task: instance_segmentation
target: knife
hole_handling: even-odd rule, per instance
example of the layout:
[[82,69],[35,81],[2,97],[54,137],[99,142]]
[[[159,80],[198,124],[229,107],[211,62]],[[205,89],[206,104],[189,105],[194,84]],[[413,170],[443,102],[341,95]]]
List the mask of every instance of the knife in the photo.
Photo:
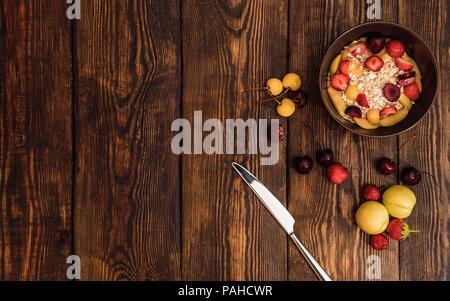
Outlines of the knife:
[[245,168],[233,161],[232,165],[233,167],[241,177],[249,186],[263,204],[277,221],[293,241],[298,248],[300,252],[305,258],[320,280],[325,281],[332,281],[328,275],[320,265],[313,257],[303,244],[300,242],[294,233],[294,226],[295,220],[280,201],[255,177]]

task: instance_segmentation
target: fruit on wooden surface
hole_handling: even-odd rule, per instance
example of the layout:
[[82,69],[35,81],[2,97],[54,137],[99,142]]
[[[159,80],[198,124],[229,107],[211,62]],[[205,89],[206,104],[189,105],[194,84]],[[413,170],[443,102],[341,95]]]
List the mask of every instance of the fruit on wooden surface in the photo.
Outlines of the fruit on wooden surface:
[[377,250],[383,250],[387,248],[388,246],[389,241],[387,237],[386,236],[382,234],[377,234],[379,235],[372,235],[370,238],[370,243],[373,248]]
[[380,120],[380,125],[384,127],[386,127],[394,125],[400,122],[404,119],[405,119],[409,112],[409,110],[407,109],[401,109],[397,113],[385,117]]
[[371,109],[367,111],[366,115],[367,121],[374,125],[379,125],[380,119],[380,110],[378,109]]
[[353,119],[357,125],[364,129],[375,129],[379,127],[379,125],[377,125],[370,123],[367,119],[361,118],[353,118]]
[[396,240],[398,241],[403,240],[408,237],[410,233],[416,233],[422,231],[420,230],[411,230],[408,224],[402,219],[394,219],[389,222],[387,229],[386,230],[386,231],[392,239]]
[[296,107],[299,108],[300,108],[306,105],[307,103],[307,93],[301,90],[300,90],[292,93],[291,98],[294,102]]
[[347,169],[341,164],[339,163],[335,163],[327,167],[327,176],[330,181],[334,184],[340,184],[344,182],[348,177],[348,173]]
[[271,95],[276,96],[280,94],[283,90],[283,85],[281,81],[277,78],[269,78],[271,79],[267,80],[266,85],[267,90]]
[[327,167],[333,162],[334,156],[332,150],[328,149],[323,149],[325,150],[321,150],[316,153],[316,157],[317,163],[323,167]]
[[277,107],[277,111],[280,116],[284,117],[288,117],[292,115],[295,111],[296,107],[294,102],[290,99],[286,98],[284,98]]
[[397,167],[396,163],[392,160],[386,157],[381,157],[377,162],[377,167],[381,174],[382,173],[384,175],[389,175],[395,172]]
[[344,93],[347,98],[351,100],[356,100],[358,95],[360,92],[358,86],[348,86]]
[[378,187],[372,184],[369,184],[364,187],[363,194],[364,199],[368,201],[377,201],[381,199],[381,193]]
[[369,234],[374,235],[384,232],[389,222],[389,214],[387,208],[379,202],[373,201],[366,201],[358,208],[355,217],[357,225],[365,232]]
[[383,193],[382,200],[383,203],[390,215],[397,218],[404,218],[408,217],[411,213],[416,203],[416,197],[413,191],[405,186],[401,185],[394,185],[390,187]]
[[295,167],[298,172],[302,174],[306,174],[310,172],[313,166],[313,161],[311,157],[307,156],[300,156],[302,157],[297,157],[295,161]]
[[327,90],[327,91],[334,106],[337,111],[341,116],[345,116],[346,105],[342,97],[339,92],[335,89],[331,87],[330,86]]
[[415,168],[410,166],[402,170],[400,177],[400,178],[402,182],[403,183],[407,185],[417,185],[421,180],[421,173]]
[[292,91],[296,91],[300,89],[302,81],[299,75],[295,73],[289,73],[285,75],[282,80],[283,87],[291,90]]

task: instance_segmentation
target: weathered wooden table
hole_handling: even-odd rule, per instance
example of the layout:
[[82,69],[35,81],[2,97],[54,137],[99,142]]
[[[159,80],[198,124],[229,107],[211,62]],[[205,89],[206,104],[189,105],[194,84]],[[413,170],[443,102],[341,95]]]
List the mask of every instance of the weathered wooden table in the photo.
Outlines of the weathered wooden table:
[[[314,275],[286,235],[231,168],[231,161],[237,161],[249,168],[285,204],[297,220],[296,233],[335,280],[365,280],[370,254],[381,257],[382,280],[446,280],[448,276],[448,214],[449,68],[448,1],[383,0],[381,19],[406,25],[424,38],[434,52],[440,68],[441,84],[437,100],[428,114],[415,128],[397,137],[378,139],[360,137],[342,128],[329,116],[321,102],[317,81],[320,63],[328,47],[338,35],[355,25],[366,22],[367,1],[303,1],[297,0],[235,1],[81,1],[81,19],[71,21],[66,17],[67,1],[23,1],[3,0],[0,5],[0,133],[1,137],[0,152],[0,280],[66,279],[66,257],[73,253],[81,258],[81,275],[83,280],[139,279],[168,280],[315,280]],[[203,119],[278,118],[270,104],[257,105],[255,100],[265,96],[261,92],[239,93],[244,89],[259,87],[271,76],[280,77],[288,71],[299,73],[303,79],[303,87],[309,94],[309,104],[288,120],[280,119],[288,128],[288,140],[282,145],[279,164],[261,167],[258,155],[174,155],[171,151],[171,122],[178,118],[192,120],[195,109],[203,112]],[[400,243],[391,240],[388,250],[378,252],[370,247],[367,236],[358,230],[354,222],[354,210],[361,201],[360,189],[366,182],[383,186],[398,183],[398,175],[382,176],[375,170],[374,160],[382,156],[394,156],[399,146],[414,134],[418,138],[403,148],[396,158],[401,168],[412,165],[435,176],[441,185],[441,197],[431,177],[427,177],[413,189],[419,201],[407,222],[423,231]],[[338,186],[328,183],[321,168],[316,168],[307,176],[300,175],[292,167],[292,159],[302,152],[313,155],[319,147],[319,140],[333,149],[338,158],[350,171],[350,180]],[[317,130],[314,135],[304,125],[305,121]]]

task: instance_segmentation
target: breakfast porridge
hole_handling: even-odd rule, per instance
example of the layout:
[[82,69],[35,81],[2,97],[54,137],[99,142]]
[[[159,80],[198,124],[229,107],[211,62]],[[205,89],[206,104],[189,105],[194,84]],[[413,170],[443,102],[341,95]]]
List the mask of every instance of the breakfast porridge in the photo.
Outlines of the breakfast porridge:
[[328,93],[334,106],[342,117],[366,129],[374,129],[380,126],[386,127],[391,126],[401,121],[406,117],[414,102],[419,98],[421,91],[421,74],[416,63],[407,55],[405,46],[400,41],[387,39],[381,36],[372,36],[368,38],[363,37],[347,46],[335,58],[331,63],[328,82]]

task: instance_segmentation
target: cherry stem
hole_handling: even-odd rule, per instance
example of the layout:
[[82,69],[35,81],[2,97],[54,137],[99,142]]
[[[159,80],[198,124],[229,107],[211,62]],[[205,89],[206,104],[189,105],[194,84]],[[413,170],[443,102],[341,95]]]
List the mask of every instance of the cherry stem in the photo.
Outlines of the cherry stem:
[[282,97],[291,90],[288,88],[286,88],[284,92],[276,97]]
[[431,177],[435,183],[439,191],[440,194],[440,186],[436,178],[431,174],[427,172],[421,171],[418,173],[427,175]]
[[391,162],[393,162],[393,158],[397,156],[400,152],[404,146],[405,146],[412,140],[416,138],[416,135],[415,135],[411,137],[406,141],[406,142],[402,144],[395,155],[391,158],[390,159]]
[[270,95],[273,99],[274,101],[278,103],[278,105],[281,105],[281,103],[276,97],[271,94]]

